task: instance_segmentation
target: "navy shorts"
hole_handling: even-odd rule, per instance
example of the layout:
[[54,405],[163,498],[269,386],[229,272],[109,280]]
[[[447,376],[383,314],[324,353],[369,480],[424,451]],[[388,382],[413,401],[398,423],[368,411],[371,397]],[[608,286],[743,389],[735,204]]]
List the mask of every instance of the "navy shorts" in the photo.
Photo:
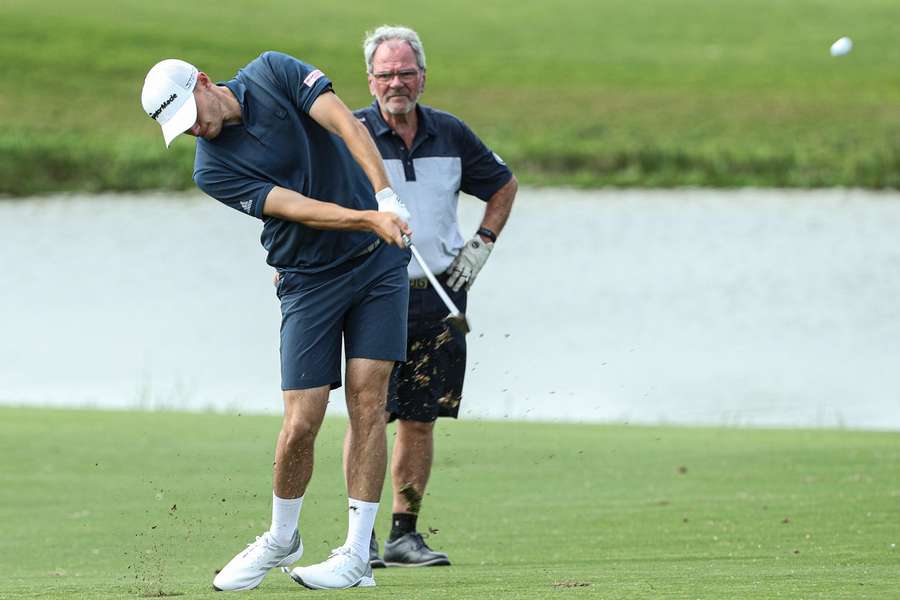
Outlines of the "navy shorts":
[[280,273],[277,294],[281,302],[281,369],[283,390],[306,389],[328,385],[333,389],[341,386],[341,357],[342,339],[346,358],[363,358],[394,361],[405,361],[409,286],[407,270],[410,252],[382,243],[372,251],[322,273],[310,274],[284,271]]
[[[462,397],[466,363],[466,336],[443,321],[449,311],[429,284],[426,288],[411,286],[409,301],[409,323],[406,361],[397,364],[392,373],[387,408],[391,421],[398,419],[423,422],[433,422],[439,417],[457,417]],[[466,312],[467,294],[465,288],[456,293],[445,286],[446,291],[461,311]]]

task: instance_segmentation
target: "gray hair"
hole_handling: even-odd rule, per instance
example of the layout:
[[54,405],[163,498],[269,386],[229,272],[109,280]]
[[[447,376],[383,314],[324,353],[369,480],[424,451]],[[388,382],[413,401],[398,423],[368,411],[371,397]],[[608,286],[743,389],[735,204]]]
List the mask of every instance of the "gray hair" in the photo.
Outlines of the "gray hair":
[[372,32],[366,32],[366,36],[363,44],[364,55],[366,63],[367,72],[372,74],[373,64],[373,56],[379,45],[384,42],[392,40],[406,41],[409,44],[415,55],[418,67],[424,72],[426,68],[426,62],[424,49],[417,33],[413,30],[407,27],[382,25]]

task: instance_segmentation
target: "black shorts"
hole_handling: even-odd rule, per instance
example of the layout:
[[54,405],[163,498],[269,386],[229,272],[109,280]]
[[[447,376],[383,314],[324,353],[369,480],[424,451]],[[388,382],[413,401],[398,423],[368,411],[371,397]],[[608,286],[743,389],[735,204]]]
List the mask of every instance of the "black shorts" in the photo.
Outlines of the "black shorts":
[[[391,421],[398,419],[423,422],[433,422],[439,417],[457,417],[461,401],[466,365],[466,336],[443,321],[449,312],[432,287],[418,287],[415,280],[411,282],[408,317],[407,361],[397,363],[392,373],[387,406]],[[461,311],[466,311],[467,295],[464,288],[456,293],[445,287],[446,291]]]
[[346,359],[363,358],[391,361],[404,360],[405,354],[408,295],[407,252],[382,243],[369,253],[352,259],[326,272],[313,274],[282,272],[277,289],[282,311],[281,342],[282,390],[306,389],[328,385],[333,389],[341,386],[341,354],[342,340]]

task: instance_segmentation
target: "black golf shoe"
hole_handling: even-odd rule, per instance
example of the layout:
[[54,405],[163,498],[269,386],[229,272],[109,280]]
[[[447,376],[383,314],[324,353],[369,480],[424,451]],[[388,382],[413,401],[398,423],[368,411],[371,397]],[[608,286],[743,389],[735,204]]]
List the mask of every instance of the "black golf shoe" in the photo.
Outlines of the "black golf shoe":
[[384,568],[386,565],[383,559],[378,555],[379,547],[374,531],[370,540],[369,557],[369,561],[371,568]]
[[446,554],[434,551],[428,547],[420,533],[416,532],[410,532],[393,541],[385,541],[384,564],[389,567],[449,566],[451,564]]

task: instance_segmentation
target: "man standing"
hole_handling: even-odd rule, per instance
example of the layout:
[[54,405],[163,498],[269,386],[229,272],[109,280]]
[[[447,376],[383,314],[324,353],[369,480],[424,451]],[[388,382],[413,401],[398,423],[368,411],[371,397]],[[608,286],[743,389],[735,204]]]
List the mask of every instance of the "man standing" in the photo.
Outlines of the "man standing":
[[328,589],[375,585],[368,562],[369,542],[383,483],[386,461],[384,406],[393,362],[405,359],[408,255],[401,238],[410,233],[402,205],[390,187],[380,157],[368,133],[333,92],[330,80],[319,70],[283,53],[266,52],[240,70],[234,78],[219,85],[187,62],[171,59],[158,63],[148,72],[142,94],[143,109],[162,126],[166,146],[183,131],[197,137],[194,179],[200,189],[228,206],[264,221],[261,240],[268,253],[267,262],[281,274],[277,294],[281,302],[281,364],[284,416],[274,458],[272,526],[218,572],[212,583],[217,590],[249,590],[258,586],[270,568],[285,567],[300,559],[303,549],[297,526],[304,494],[312,473],[314,442],[323,419],[330,389],[341,386],[341,342],[346,353],[346,401],[352,427],[348,459],[349,526],[346,542],[321,564],[294,569],[290,576],[307,588]]
[[[424,49],[416,32],[404,27],[382,26],[366,36],[364,46],[369,88],[375,100],[371,106],[354,112],[372,135],[384,161],[392,186],[402,195],[411,215],[408,223],[416,230],[415,242],[430,268],[443,279],[455,304],[465,312],[466,295],[490,253],[509,216],[517,189],[517,181],[500,157],[490,151],[462,121],[452,115],[417,103],[427,81]],[[441,321],[447,311],[417,263],[411,262],[408,267],[410,288],[407,361],[399,364],[393,373],[388,408],[389,420],[397,420],[397,433],[391,463],[393,483],[393,525],[385,546],[383,562],[378,556],[378,548],[373,531],[370,554],[372,566],[407,566],[450,565],[447,555],[431,550],[417,531],[417,518],[433,462],[433,429],[438,416],[457,417],[462,396],[466,354],[465,336]],[[458,195],[461,190],[487,202],[480,228],[467,243],[460,234],[457,216]]]

